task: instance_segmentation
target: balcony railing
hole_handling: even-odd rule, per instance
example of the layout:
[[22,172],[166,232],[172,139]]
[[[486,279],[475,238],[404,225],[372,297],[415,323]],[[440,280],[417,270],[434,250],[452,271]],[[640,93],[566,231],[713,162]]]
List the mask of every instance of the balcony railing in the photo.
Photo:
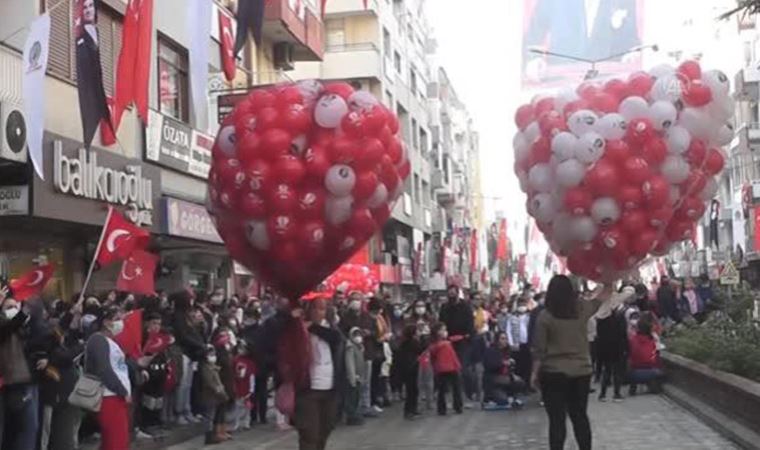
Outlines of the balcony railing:
[[379,53],[379,48],[375,43],[371,42],[363,42],[359,43],[335,44],[326,46],[326,52],[334,53],[341,52],[368,51],[375,51]]

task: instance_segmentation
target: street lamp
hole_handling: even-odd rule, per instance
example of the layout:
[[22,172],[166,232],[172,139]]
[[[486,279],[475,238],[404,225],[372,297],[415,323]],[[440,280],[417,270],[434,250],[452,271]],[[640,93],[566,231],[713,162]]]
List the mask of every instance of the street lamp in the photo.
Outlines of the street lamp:
[[539,47],[532,47],[528,49],[532,53],[539,54],[545,56],[552,56],[579,62],[587,63],[591,65],[591,67],[583,78],[586,80],[593,79],[599,75],[599,72],[596,67],[597,64],[615,59],[630,54],[645,51],[643,50],[651,49],[656,52],[660,49],[656,43],[652,45],[643,45],[634,47],[622,52],[610,55],[602,58],[592,59],[580,57],[572,55],[558,53],[546,50]]

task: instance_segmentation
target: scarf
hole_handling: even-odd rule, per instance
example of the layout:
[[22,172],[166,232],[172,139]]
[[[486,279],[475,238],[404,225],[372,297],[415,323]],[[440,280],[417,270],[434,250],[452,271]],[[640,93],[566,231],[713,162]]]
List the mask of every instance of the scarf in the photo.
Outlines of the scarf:
[[697,296],[694,290],[689,289],[684,291],[683,295],[687,299],[689,306],[690,312],[692,315],[699,312],[699,308]]

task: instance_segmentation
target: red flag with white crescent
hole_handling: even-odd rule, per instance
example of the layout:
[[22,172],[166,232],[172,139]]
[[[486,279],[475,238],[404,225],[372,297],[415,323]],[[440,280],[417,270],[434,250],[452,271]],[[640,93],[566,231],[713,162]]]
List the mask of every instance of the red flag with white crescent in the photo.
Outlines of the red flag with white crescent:
[[143,356],[142,348],[143,334],[142,321],[143,323],[143,309],[138,309],[127,313],[124,317],[124,328],[121,333],[114,337],[114,339],[124,352],[128,356],[132,359],[136,360]]
[[158,256],[142,250],[135,250],[123,263],[116,285],[117,290],[137,294],[151,295],[155,293],[154,275],[158,260]]
[[506,261],[508,257],[508,248],[507,225],[507,219],[502,219],[499,224],[497,247],[496,254],[497,252],[497,259],[500,261]]
[[232,21],[230,17],[220,11],[218,15],[219,19],[219,25],[221,46],[220,47],[222,64],[226,80],[231,81],[235,78],[236,72],[234,49],[235,40],[232,28]]
[[122,32],[122,46],[118,60],[113,117],[114,127],[117,131],[124,111],[130,103],[134,103],[139,116],[146,125],[148,120],[148,98],[151,56],[153,8],[153,0],[130,0],[125,14]]
[[41,293],[52,277],[55,267],[52,263],[42,266],[36,267],[19,278],[11,280],[9,284],[11,289],[13,298],[19,301],[24,301]]
[[129,222],[117,211],[111,208],[101,236],[101,240],[96,257],[98,264],[103,267],[116,261],[123,260],[130,256],[132,252],[138,249],[142,250],[147,247],[150,237],[149,231],[141,228]]

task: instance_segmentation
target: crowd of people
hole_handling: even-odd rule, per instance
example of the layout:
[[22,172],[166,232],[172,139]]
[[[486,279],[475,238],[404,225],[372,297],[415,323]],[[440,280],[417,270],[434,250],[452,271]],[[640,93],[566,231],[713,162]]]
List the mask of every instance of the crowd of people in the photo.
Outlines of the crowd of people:
[[[657,355],[663,322],[679,322],[689,315],[698,319],[713,299],[708,280],[702,279],[698,287],[688,279],[680,286],[663,277],[656,290],[636,283],[624,284],[614,293],[565,286],[537,294],[529,286],[509,298],[499,294],[489,297],[451,285],[445,295],[423,297],[407,302],[350,291],[295,303],[269,292],[261,298],[226,296],[221,288],[205,294],[187,290],[142,297],[112,291],[100,296],[77,296],[71,301],[34,299],[19,303],[5,287],[0,292],[0,439],[4,450],[75,450],[84,436],[98,436],[103,450],[125,450],[133,439],[161,436],[169,427],[205,423],[207,445],[230,440],[233,433],[274,419],[280,429],[298,429],[301,450],[324,449],[331,431],[339,423],[358,427],[377,416],[390,413],[385,409],[395,402],[403,404],[404,419],[414,420],[422,414],[460,414],[476,405],[488,410],[521,408],[528,393],[538,389],[551,421],[552,449],[564,441],[564,413],[576,424],[585,414],[585,398],[598,384],[599,400],[604,401],[611,386],[614,401],[622,401],[622,384],[629,382],[629,395],[636,395],[640,384],[655,390],[662,376]],[[99,382],[103,396],[94,412],[72,405],[86,376]],[[575,427],[579,448],[590,448],[590,428],[585,438],[582,424]],[[138,345],[126,344],[137,328]]]

